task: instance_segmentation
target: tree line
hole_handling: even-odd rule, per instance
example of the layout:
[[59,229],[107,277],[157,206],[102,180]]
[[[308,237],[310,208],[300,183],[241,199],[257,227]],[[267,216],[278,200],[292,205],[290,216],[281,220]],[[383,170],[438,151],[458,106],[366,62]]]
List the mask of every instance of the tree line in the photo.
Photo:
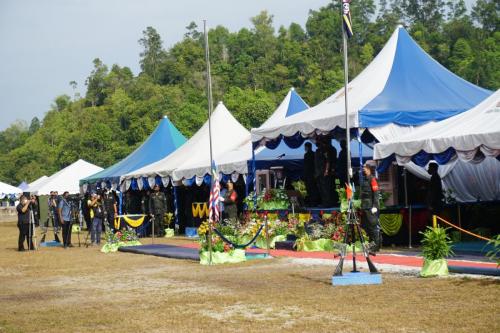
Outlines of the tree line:
[[[115,64],[108,66],[98,58],[93,60],[93,69],[86,80],[85,96],[58,95],[42,121],[35,117],[29,125],[22,121],[17,121],[0,133],[0,180],[15,184],[23,180],[32,181],[44,174],[49,175],[81,158],[105,168],[123,158],[140,145],[154,129],[163,115],[167,115],[179,130],[188,137],[198,130],[207,118],[207,108],[203,35],[193,21],[187,26],[184,37],[169,49],[164,49],[160,35],[153,27],[147,27],[138,43],[143,47],[140,56],[141,72],[135,76],[129,68]],[[292,85],[310,105],[315,105],[343,86],[343,70],[340,1],[334,1],[326,6],[309,12],[305,26],[294,23],[274,29],[273,16],[264,11],[251,18],[251,27],[232,32],[220,25],[209,31],[214,101],[222,100],[238,120],[247,128],[258,127],[272,113]],[[349,73],[351,78],[357,75],[378,53],[398,25],[403,24],[421,47],[440,63],[461,77],[484,88],[498,89],[500,80],[500,41],[499,20],[500,2],[496,0],[478,0],[469,12],[463,0],[379,0],[357,0],[352,2],[351,7],[355,35],[349,41]],[[69,84],[76,89],[76,81]]]

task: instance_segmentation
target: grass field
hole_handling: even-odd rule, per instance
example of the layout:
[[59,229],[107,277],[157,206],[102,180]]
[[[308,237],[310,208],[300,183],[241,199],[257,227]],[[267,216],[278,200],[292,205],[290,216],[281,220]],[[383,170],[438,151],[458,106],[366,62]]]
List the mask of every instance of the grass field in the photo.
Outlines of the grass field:
[[0,332],[274,332],[279,331],[296,332],[500,332],[500,280],[459,278],[423,279],[407,275],[383,274],[384,284],[379,286],[332,287],[330,281],[333,265],[305,265],[291,259],[254,260],[240,264],[206,267],[193,262],[122,253],[103,254],[96,248],[44,248],[35,252],[17,253],[17,229],[14,223],[0,223]]

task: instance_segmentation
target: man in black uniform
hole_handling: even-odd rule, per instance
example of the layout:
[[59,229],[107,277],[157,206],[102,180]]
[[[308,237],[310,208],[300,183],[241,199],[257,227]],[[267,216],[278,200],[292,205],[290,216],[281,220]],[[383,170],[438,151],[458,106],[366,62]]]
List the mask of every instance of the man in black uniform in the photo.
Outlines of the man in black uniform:
[[154,231],[156,235],[162,237],[165,233],[164,228],[165,230],[163,219],[164,221],[164,215],[166,211],[167,204],[165,195],[162,191],[161,193],[159,185],[154,185],[154,191],[151,195],[149,202],[149,211],[151,215],[154,215]]
[[443,201],[444,196],[443,196],[441,179],[438,173],[438,164],[433,162],[428,164],[428,173],[431,175],[430,184],[427,195],[427,204],[429,211],[431,215],[438,215],[440,212],[442,207]]
[[347,182],[347,156],[346,141],[341,139],[340,143],[341,151],[340,149],[339,155],[337,161],[336,173],[338,178],[339,178],[340,184],[341,187],[345,187],[345,183]]
[[361,190],[360,194],[362,214],[362,225],[365,230],[366,231],[371,242],[373,242],[371,251],[375,252],[379,251],[381,245],[380,242],[380,228],[378,219],[379,207],[379,189],[378,182],[375,176],[375,163],[372,161],[367,161],[364,166],[363,169],[365,176],[361,185]]
[[20,202],[16,208],[18,215],[18,223],[17,223],[19,231],[18,247],[18,251],[25,251],[24,245],[24,241],[26,238],[29,251],[35,249],[32,238],[34,230],[33,225],[31,222],[30,217],[31,213],[30,208],[30,200],[24,195],[20,197]]
[[[108,189],[104,189],[104,191],[102,197],[103,202],[104,206],[104,221],[108,220],[107,221],[107,223],[110,229],[114,232],[114,218],[116,214],[117,216],[117,204],[115,196],[113,192],[108,191]],[[106,225],[106,222],[102,224]]]
[[304,161],[303,174],[303,178],[307,192],[307,196],[306,201],[309,206],[315,206],[319,203],[318,191],[315,180],[315,158],[314,153],[312,149],[312,145],[310,142],[306,142],[304,146],[305,148]]

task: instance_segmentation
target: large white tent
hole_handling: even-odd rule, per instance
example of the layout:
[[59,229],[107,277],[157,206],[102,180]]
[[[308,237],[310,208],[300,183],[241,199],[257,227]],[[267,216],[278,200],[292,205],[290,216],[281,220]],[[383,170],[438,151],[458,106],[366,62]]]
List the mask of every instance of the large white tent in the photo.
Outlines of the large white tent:
[[52,191],[57,191],[61,194],[67,190],[70,194],[76,194],[80,192],[79,185],[79,180],[103,170],[102,168],[80,159],[72,164],[57,172],[35,186],[30,186],[30,192],[39,195],[48,195]]
[[0,183],[0,199],[2,199],[6,196],[17,195],[21,194],[23,192],[20,188],[1,182]]
[[[187,142],[165,158],[156,162],[134,171],[121,177],[122,189],[126,190],[130,187],[133,178],[137,180],[139,188],[142,188],[143,178],[147,178],[149,185],[154,184],[156,176],[161,177],[164,185],[168,184],[171,178],[175,181],[183,179],[189,179],[197,175],[204,175],[210,172],[210,155],[209,132],[209,125],[208,120]],[[212,113],[211,120],[212,142],[212,149],[214,160],[225,155],[227,153],[241,147],[246,143],[250,143],[250,134],[232,115],[227,109],[221,101]]]
[[[449,71],[433,59],[412,39],[401,25],[394,32],[384,47],[374,59],[355,79],[348,83],[348,92],[349,96],[348,111],[351,128],[368,128],[378,141],[382,142],[398,136],[428,122],[442,120],[465,111],[476,105],[489,96],[491,92],[476,86],[462,79]],[[322,102],[306,111],[289,117],[280,122],[271,122],[251,131],[252,141],[264,144],[282,137],[301,139],[319,134],[327,134],[338,128],[345,128],[345,114],[344,87]]]
[[27,187],[26,192],[31,192],[49,179],[50,178],[45,175],[43,175],[43,176],[28,184],[28,189]]
[[435,122],[424,125],[404,136],[400,137],[396,140],[375,144],[374,159],[383,159],[395,153],[399,164],[406,164],[413,156],[418,154],[422,155],[426,154],[430,159],[433,155],[442,154],[441,158],[436,156],[438,160],[445,159],[444,164],[456,157],[466,162],[476,160],[483,156],[496,157],[500,155],[500,89],[475,107],[463,113],[439,122]]
[[427,124],[395,140],[376,144],[373,158],[380,159],[391,157],[393,153],[399,165],[414,163],[424,167],[431,159],[443,165],[444,172],[440,172],[443,182],[443,188],[452,192],[456,199],[461,202],[468,202],[482,200],[500,200],[500,194],[500,143],[500,90],[497,90],[494,94],[478,105],[470,110],[442,121]]

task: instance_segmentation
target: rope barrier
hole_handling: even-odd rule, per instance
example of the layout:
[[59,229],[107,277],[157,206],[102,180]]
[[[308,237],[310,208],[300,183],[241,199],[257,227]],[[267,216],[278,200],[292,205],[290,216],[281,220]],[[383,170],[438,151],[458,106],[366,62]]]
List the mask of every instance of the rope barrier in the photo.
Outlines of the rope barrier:
[[436,218],[445,223],[459,230],[460,231],[465,233],[483,240],[490,241],[491,241],[491,239],[481,236],[466,230],[459,227],[455,225],[448,221],[447,221],[440,217],[436,215],[434,215],[435,217]]
[[245,248],[249,246],[250,244],[254,243],[257,238],[260,234],[263,229],[264,225],[265,224],[261,224],[261,225],[255,236],[247,243],[245,244],[236,244],[230,240],[225,237],[220,231],[215,228],[213,229],[216,234],[225,242],[229,244],[230,244],[236,248]]

